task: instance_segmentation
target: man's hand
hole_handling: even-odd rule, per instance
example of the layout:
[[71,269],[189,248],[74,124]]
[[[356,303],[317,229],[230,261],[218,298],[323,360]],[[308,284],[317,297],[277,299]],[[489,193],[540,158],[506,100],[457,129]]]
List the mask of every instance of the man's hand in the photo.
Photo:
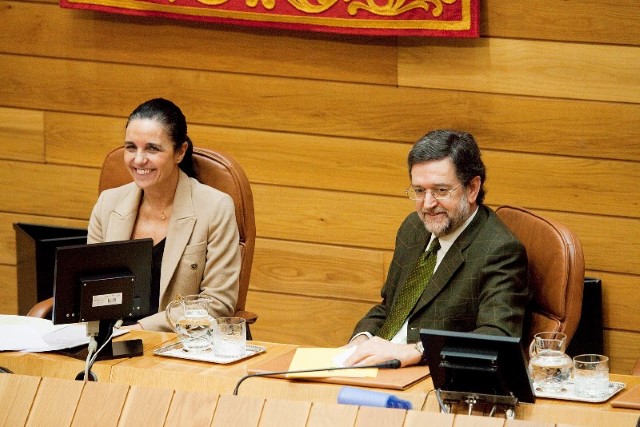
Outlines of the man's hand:
[[360,366],[376,364],[395,359],[400,361],[402,367],[414,365],[420,362],[422,356],[418,351],[413,344],[396,344],[378,337],[374,337],[369,339],[365,336],[358,336],[350,344],[358,346],[355,351],[344,363],[345,366]]

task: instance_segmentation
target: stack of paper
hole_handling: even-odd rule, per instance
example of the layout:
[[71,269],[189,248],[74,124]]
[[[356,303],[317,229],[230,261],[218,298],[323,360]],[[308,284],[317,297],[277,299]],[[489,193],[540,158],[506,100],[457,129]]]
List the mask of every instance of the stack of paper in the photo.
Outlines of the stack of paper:
[[[88,344],[89,339],[86,333],[86,323],[59,325],[54,325],[51,320],[33,317],[10,315],[0,315],[0,351],[13,351],[40,352],[60,350]],[[115,335],[121,335],[127,331],[118,330]]]

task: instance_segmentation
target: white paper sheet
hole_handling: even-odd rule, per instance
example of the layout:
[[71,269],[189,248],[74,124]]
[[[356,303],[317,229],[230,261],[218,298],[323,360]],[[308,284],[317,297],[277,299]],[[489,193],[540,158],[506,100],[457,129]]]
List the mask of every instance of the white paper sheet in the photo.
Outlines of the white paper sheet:
[[[26,316],[0,315],[0,351],[11,351],[42,352],[60,350],[88,344],[89,339],[86,334],[86,323],[59,325],[54,325],[50,320]],[[120,329],[115,331],[114,336],[119,336],[129,331]]]

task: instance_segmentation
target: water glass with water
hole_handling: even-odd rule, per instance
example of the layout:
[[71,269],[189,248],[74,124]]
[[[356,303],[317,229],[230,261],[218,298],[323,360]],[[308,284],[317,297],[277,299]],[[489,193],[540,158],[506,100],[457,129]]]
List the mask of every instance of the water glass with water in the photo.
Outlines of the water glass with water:
[[587,398],[602,398],[607,396],[609,392],[609,360],[606,356],[594,354],[584,354],[573,357],[574,368],[573,372],[574,378],[574,392],[576,396]]
[[235,359],[243,357],[246,353],[246,323],[245,319],[238,317],[222,317],[214,319],[217,327],[214,333],[213,348],[215,355],[222,358],[233,358]]

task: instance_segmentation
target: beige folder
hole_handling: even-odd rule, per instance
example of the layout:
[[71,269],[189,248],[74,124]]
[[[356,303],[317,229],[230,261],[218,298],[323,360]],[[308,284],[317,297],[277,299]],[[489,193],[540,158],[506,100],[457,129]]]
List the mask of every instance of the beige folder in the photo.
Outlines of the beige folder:
[[[429,370],[428,366],[414,366],[410,367],[395,369],[378,369],[378,373],[376,377],[342,377],[337,375],[332,377],[312,378],[304,378],[305,381],[323,382],[337,384],[381,388],[399,390],[404,390],[419,381],[429,376]],[[258,365],[249,367],[248,372],[250,374],[269,372],[288,371],[295,352],[295,348],[289,352]],[[273,375],[279,377],[285,377],[285,375]]]
[[616,407],[636,409],[640,409],[640,385],[638,385],[621,394],[610,402],[612,407]]

